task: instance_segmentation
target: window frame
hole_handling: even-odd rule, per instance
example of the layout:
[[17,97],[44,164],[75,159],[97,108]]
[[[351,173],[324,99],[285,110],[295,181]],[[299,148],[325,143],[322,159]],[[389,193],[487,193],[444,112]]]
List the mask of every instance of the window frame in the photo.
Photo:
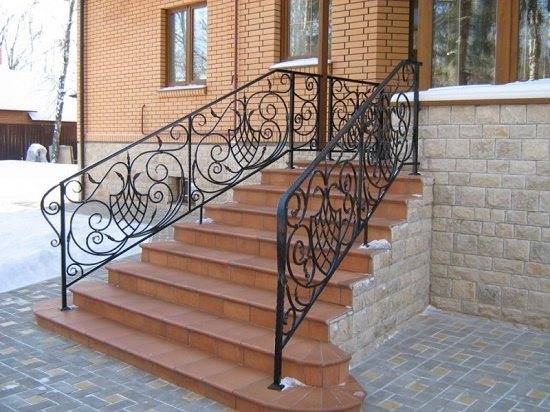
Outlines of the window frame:
[[[518,77],[519,19],[519,0],[497,0],[496,23],[495,66],[495,80],[494,84],[504,84],[516,81]],[[418,59],[423,65],[420,75],[420,89],[425,90],[431,88],[432,82],[433,16],[433,0],[418,1],[418,28],[417,47]]]
[[291,0],[281,0],[281,8],[282,12],[281,25],[281,54],[281,61],[289,61],[305,59],[316,58],[318,57],[318,54],[314,54],[297,56],[290,56],[289,53],[290,27],[290,8]]
[[[208,79],[195,79],[193,71],[194,67],[193,49],[194,43],[194,10],[202,7],[206,7],[208,17],[208,11],[207,2],[200,2],[188,4],[166,10],[166,20],[165,24],[166,34],[166,79],[165,84],[169,87],[195,85],[205,85]],[[186,40],[185,38],[186,50],[185,56],[186,62],[186,68],[185,73],[186,81],[175,81],[173,74],[173,34],[171,22],[172,15],[186,10]]]

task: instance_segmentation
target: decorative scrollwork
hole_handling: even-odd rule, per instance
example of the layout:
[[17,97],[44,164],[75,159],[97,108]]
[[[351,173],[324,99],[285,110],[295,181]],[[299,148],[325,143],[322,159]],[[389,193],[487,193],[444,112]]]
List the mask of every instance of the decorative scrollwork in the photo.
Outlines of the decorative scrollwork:
[[332,109],[330,124],[335,135],[323,150],[280,199],[277,218],[278,252],[279,269],[275,377],[280,371],[281,352],[296,330],[348,252],[356,243],[359,236],[366,242],[365,231],[372,214],[404,165],[412,164],[416,171],[418,98],[418,64],[404,60],[378,87],[344,84],[333,79],[331,83]]
[[[42,200],[42,213],[56,234],[51,246],[62,248],[62,286],[64,297],[68,287],[151,236],[228,191],[233,187],[292,151],[299,150],[315,150],[317,146],[319,75],[280,70],[270,72],[84,169],[48,191]],[[353,81],[356,88],[362,82]],[[346,80],[339,80],[344,88]]]

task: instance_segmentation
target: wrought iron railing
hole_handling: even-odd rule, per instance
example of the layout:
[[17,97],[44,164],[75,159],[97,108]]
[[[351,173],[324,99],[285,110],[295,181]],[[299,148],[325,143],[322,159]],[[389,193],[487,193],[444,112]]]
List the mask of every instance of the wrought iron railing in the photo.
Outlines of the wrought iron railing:
[[356,242],[359,235],[364,245],[368,242],[367,231],[369,220],[397,175],[405,165],[412,165],[412,173],[416,174],[418,166],[418,86],[419,63],[403,60],[374,91],[365,97],[352,116],[344,117],[338,122],[338,131],[314,160],[280,198],[277,210],[277,239],[278,271],[277,308],[273,389],[281,389],[282,351],[293,335],[351,248],[361,246]]
[[[203,206],[227,193],[232,188],[288,154],[289,167],[293,167],[295,151],[318,150],[319,75],[275,69],[195,111],[123,148],[62,181],[44,195],[41,206],[43,214],[57,236],[51,243],[61,251],[61,277],[62,309],[68,309],[67,291],[70,286],[175,222],[195,211],[199,210],[201,223]],[[329,129],[329,137],[338,130],[346,116],[351,116],[365,96],[378,84],[329,76],[329,94],[336,108],[328,110],[339,114]]]

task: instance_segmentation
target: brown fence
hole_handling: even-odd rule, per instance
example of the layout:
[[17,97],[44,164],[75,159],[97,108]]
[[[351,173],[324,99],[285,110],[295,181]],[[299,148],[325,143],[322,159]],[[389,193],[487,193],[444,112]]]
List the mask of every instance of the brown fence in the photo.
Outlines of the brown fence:
[[[38,125],[16,124],[0,124],[0,160],[18,160],[25,159],[28,147],[33,143],[38,143],[48,148],[51,142],[53,131],[53,123],[51,124]],[[62,123],[60,145],[71,145],[73,148],[73,156],[76,156],[77,152],[76,144],[77,128],[76,123]]]

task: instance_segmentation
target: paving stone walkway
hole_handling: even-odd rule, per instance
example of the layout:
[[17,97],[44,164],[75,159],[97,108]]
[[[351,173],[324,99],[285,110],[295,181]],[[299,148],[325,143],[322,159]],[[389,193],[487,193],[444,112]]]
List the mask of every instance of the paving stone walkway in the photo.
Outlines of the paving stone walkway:
[[[369,411],[386,410],[457,411],[461,410],[528,411],[550,411],[550,333],[520,328],[504,323],[429,309],[410,320],[375,350],[352,372],[364,385],[368,393],[365,409]],[[36,326],[32,313],[33,302],[58,296],[58,282],[50,281],[0,295],[0,411],[99,411],[212,411],[225,410],[219,404],[162,380],[140,370],[71,342]]]

